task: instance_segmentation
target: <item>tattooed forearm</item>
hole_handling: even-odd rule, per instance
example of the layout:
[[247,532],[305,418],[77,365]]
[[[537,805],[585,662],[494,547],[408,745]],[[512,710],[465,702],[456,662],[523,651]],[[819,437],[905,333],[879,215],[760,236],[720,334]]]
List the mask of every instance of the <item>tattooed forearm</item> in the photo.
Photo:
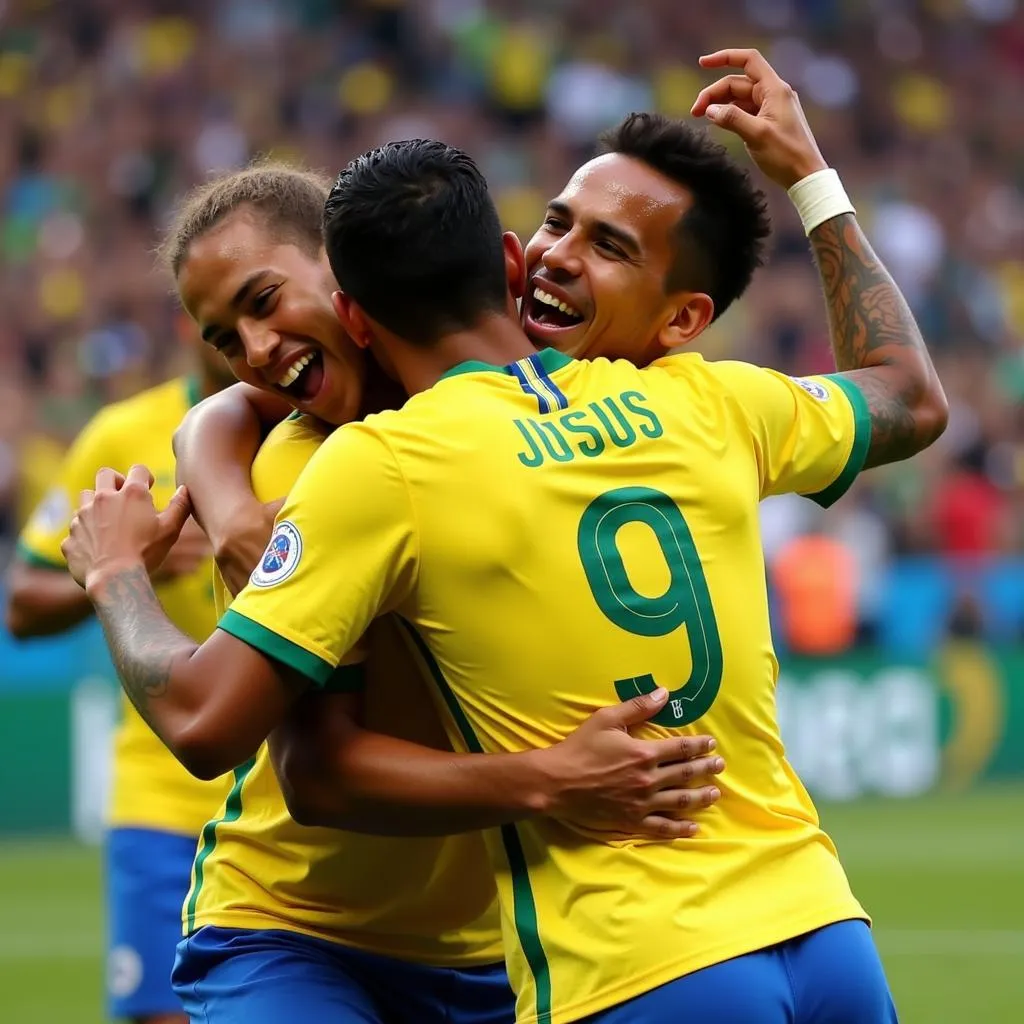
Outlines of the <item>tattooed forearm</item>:
[[125,691],[142,717],[158,735],[162,735],[159,710],[154,703],[167,695],[175,661],[191,655],[197,646],[171,624],[156,597],[144,567],[140,566],[113,575],[90,593],[105,634],[116,669]]
[[888,363],[896,353],[884,351],[889,347],[925,350],[924,342],[910,309],[891,277],[874,253],[854,217],[848,213],[825,222],[811,233],[812,247],[820,270],[828,308],[833,347],[838,370],[849,370]]
[[849,372],[868,400],[872,423],[872,438],[867,463],[868,467],[907,458],[932,442],[945,426],[945,400],[920,331],[905,298],[872,249],[855,218],[848,214],[830,219],[814,230],[810,237],[825,294],[832,344],[837,370]]

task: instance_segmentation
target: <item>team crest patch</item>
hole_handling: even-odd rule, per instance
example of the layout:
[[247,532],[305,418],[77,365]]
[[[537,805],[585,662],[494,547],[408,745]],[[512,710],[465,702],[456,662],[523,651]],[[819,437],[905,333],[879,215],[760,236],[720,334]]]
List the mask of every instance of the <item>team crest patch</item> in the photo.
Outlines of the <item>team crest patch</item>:
[[804,378],[794,377],[793,381],[810,394],[813,398],[823,402],[829,400],[830,396],[828,389],[818,382],[809,380]]
[[271,587],[280,583],[289,578],[297,569],[302,553],[302,539],[297,527],[289,521],[285,520],[277,524],[260,564],[253,572],[250,581],[255,587]]

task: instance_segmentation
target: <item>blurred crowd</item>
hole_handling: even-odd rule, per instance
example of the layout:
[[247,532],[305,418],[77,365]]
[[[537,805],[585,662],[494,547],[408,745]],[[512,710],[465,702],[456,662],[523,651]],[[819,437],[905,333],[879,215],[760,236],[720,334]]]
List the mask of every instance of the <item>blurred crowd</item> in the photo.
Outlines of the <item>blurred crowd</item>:
[[[763,510],[769,562],[826,563],[805,544],[825,541],[850,562],[858,607],[869,610],[885,586],[885,568],[895,555],[931,553],[967,558],[1021,552],[1024,541],[1024,188],[1024,4],[1010,0],[253,0],[0,0],[0,452],[0,532],[8,541],[40,494],[69,439],[97,407],[176,372],[184,356],[169,282],[157,272],[151,255],[177,196],[205,176],[269,152],[333,171],[358,151],[386,139],[434,135],[461,145],[480,159],[508,226],[528,239],[550,197],[589,153],[596,133],[633,109],[654,109],[684,117],[707,76],[697,68],[697,55],[725,45],[758,45],[799,92],[826,157],[840,172],[876,247],[899,281],[920,320],[952,402],[951,426],[941,443],[906,467],[869,473],[837,508],[821,517],[809,502],[774,498]],[[829,370],[830,358],[822,302],[805,240],[784,196],[768,184],[775,223],[772,258],[745,299],[710,332],[701,348],[711,357],[736,356],[798,374]]]

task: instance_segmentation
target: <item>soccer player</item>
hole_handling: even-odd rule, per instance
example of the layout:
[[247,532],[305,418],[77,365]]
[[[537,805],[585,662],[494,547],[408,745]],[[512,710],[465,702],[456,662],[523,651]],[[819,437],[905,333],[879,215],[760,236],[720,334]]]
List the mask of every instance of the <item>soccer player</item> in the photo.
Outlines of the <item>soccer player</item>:
[[[775,675],[757,530],[757,501],[789,489],[834,501],[862,465],[907,457],[934,440],[945,424],[945,402],[913,318],[868,247],[834,178],[821,167],[792,184],[814,201],[798,203],[839,311],[848,318],[835,349],[853,372],[796,382],[743,364],[706,364],[697,357],[672,357],[643,372],[621,362],[581,363],[532,349],[509,308],[506,282],[521,293],[526,268],[514,239],[502,244],[496,215],[472,161],[438,143],[387,146],[349,165],[329,203],[328,250],[344,294],[335,299],[339,316],[357,342],[374,348],[416,397],[400,410],[334,432],[303,473],[275,528],[293,556],[286,564],[271,557],[207,643],[197,649],[167,628],[137,567],[142,546],[173,535],[188,506],[157,516],[138,468],[123,482],[101,477],[95,498],[84,503],[64,550],[92,596],[116,649],[124,684],[165,731],[199,691],[203,672],[214,671],[226,692],[247,685],[257,708],[242,724],[256,743],[275,709],[329,674],[377,612],[397,609],[456,714],[469,748],[514,751],[559,737],[609,692],[622,697],[669,679],[675,691],[658,721],[666,730],[685,729],[697,719],[722,724],[739,756],[701,842],[690,844],[605,843],[551,819],[532,820],[490,834],[505,916],[506,946],[522,1020],[675,1021],[684,1013],[737,1021],[890,1021],[892,1004],[860,910],[805,795],[783,758],[771,699]],[[742,67],[760,95],[739,100],[724,121],[758,149],[762,166],[806,131],[792,94],[754,52],[729,51],[719,59]],[[714,313],[703,292],[677,308],[671,321]],[[209,713],[198,720],[223,743],[243,744]],[[337,501],[337,482],[358,479],[362,501]],[[172,708],[146,698],[154,685],[174,696]],[[621,254],[627,268],[644,260],[636,250]],[[158,635],[142,644],[135,634],[143,626]]]
[[[181,904],[187,890],[199,832],[227,795],[227,781],[203,782],[189,776],[126,699],[114,740],[112,789],[106,843],[106,892],[108,923],[107,992],[111,1017],[155,1024],[183,1021],[180,1001],[172,991],[169,978],[180,933]],[[195,375],[167,382],[102,410],[82,431],[65,458],[60,476],[24,529],[8,579],[6,616],[9,630],[19,638],[58,634],[92,615],[92,604],[68,572],[59,548],[82,490],[93,487],[98,469],[110,465],[124,471],[139,461],[153,467],[155,501],[163,506],[176,489],[171,437],[191,405],[235,381],[221,355],[198,343],[192,324],[181,316],[180,333],[195,350]],[[159,600],[176,626],[198,642],[207,637],[217,622],[212,596],[210,546],[195,522],[191,520],[152,577]]]
[[[234,771],[235,784],[221,814],[203,830],[173,983],[195,1021],[278,1021],[299,1004],[310,1020],[497,1023],[513,1020],[513,1001],[502,960],[494,881],[479,832],[440,838],[377,838],[354,833],[365,828],[408,836],[455,833],[543,811],[626,832],[687,835],[686,825],[659,815],[690,793],[698,803],[712,801],[710,782],[684,794],[677,788],[712,759],[653,768],[680,748],[632,740],[622,728],[659,710],[655,702],[605,709],[563,744],[509,758],[456,757],[394,624],[382,619],[372,630],[367,646],[368,702],[353,718],[364,725],[362,754],[349,747],[347,756],[368,759],[378,790],[347,790],[340,831],[300,827],[288,815],[266,748]],[[333,425],[380,406],[385,391],[378,371],[345,335],[330,305],[334,281],[323,251],[321,220],[330,183],[297,169],[268,164],[222,177],[198,188],[184,202],[163,249],[185,303],[213,347],[222,351],[238,372],[306,413],[293,415],[269,436],[252,468],[252,483],[264,501],[284,496]],[[358,696],[343,692],[355,669],[333,679],[330,693],[296,707],[290,729],[311,736],[310,721],[331,718],[338,704],[349,713]],[[377,805],[410,776],[420,786],[415,795],[384,826]],[[229,529],[237,520],[227,465],[213,483]],[[294,553],[279,541],[267,564],[286,566]],[[214,528],[213,543],[221,550],[230,538]],[[699,738],[686,746],[704,754],[707,745]],[[338,733],[328,729],[324,740],[336,744]],[[652,785],[651,769],[668,788]],[[256,560],[240,574],[244,583]]]

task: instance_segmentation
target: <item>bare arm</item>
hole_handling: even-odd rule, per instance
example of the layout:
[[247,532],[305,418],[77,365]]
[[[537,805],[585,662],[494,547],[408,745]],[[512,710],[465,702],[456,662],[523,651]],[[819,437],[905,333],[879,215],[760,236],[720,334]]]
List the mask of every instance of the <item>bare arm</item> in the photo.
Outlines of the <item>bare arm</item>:
[[[947,401],[919,329],[903,295],[874,252],[853,214],[840,214],[812,229],[810,239],[824,288],[833,351],[838,370],[855,382],[866,398],[871,417],[872,434],[865,466],[870,467],[905,459],[931,444],[944,431],[948,416]],[[701,91],[691,111],[740,136],[754,161],[769,178],[787,189],[808,175],[828,167],[805,120],[797,93],[780,77],[756,49],[728,49],[700,58],[703,68],[741,69],[742,74],[729,74]]]
[[846,214],[830,219],[811,232],[810,238],[825,292],[833,352],[838,370],[856,382],[868,401],[873,431],[865,468],[906,459],[934,442],[943,433],[949,413],[945,396],[917,324],[902,293],[872,249],[854,215]]
[[32,565],[19,557],[13,563],[7,579],[6,625],[11,634],[20,639],[55,635],[64,632],[93,615],[93,608],[86,593],[63,568],[43,568]]
[[97,472],[95,490],[85,494],[61,548],[71,576],[83,585],[101,623],[122,687],[145,721],[190,773],[202,778],[213,778],[251,758],[308,684],[307,680],[220,629],[200,647],[174,627],[158,602],[146,568],[147,561],[159,565],[182,532],[192,510],[185,490],[181,487],[164,510],[157,513],[150,492],[153,476],[143,467],[134,465],[125,478],[108,468]]
[[174,441],[178,483],[188,487],[194,515],[209,537],[220,572],[232,593],[237,593],[245,583],[249,572],[262,554],[273,524],[273,513],[253,495],[250,475],[252,463],[266,433],[291,411],[291,407],[276,397],[244,384],[237,384],[203,401],[189,412],[175,434]]
[[667,695],[662,691],[598,711],[563,742],[546,749],[507,754],[460,753],[429,748],[360,728],[358,695],[307,693],[270,738],[271,755],[291,815],[300,823],[385,835],[445,835],[491,827],[538,815],[562,817],[593,830],[668,839],[694,835],[697,825],[676,815],[714,804],[720,795],[712,777],[725,767],[722,759],[710,753],[714,745],[707,735],[645,742],[631,737],[626,730],[658,713]]
[[174,627],[159,604],[143,564],[110,567],[92,574],[87,583],[88,594],[100,621],[123,688],[141,716],[188,771],[200,778],[212,779],[250,759],[307,685],[306,680],[219,629],[200,647]]

